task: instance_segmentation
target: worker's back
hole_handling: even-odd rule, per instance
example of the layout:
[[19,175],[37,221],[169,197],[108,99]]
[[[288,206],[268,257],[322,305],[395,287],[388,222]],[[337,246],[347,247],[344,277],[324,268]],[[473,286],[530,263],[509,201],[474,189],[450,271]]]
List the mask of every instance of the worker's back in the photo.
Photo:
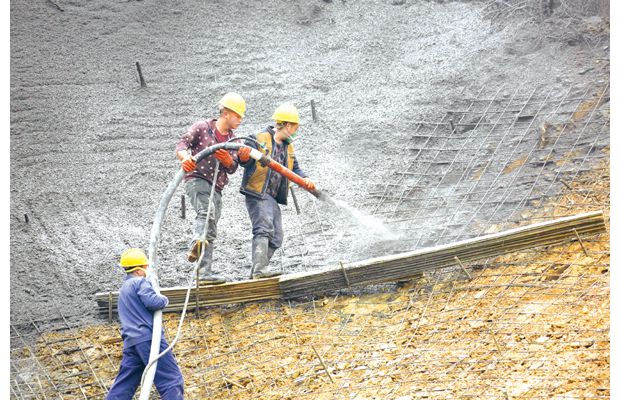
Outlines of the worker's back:
[[125,346],[128,347],[142,342],[151,340],[153,323],[153,311],[163,309],[168,303],[168,299],[164,296],[156,293],[151,283],[143,277],[135,276],[128,274],[120,290],[118,308],[119,318],[121,322],[121,333]]

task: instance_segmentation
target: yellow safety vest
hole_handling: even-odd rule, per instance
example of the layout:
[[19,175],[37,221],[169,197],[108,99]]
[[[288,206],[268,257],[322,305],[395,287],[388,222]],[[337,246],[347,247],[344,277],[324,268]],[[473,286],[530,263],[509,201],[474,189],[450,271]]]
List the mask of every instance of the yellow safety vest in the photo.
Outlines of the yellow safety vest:
[[[255,166],[255,170],[249,178],[246,187],[246,189],[262,195],[266,189],[265,186],[268,179],[271,173],[276,173],[269,168],[262,165],[256,161]],[[256,140],[262,145],[266,148],[260,149],[264,154],[273,155],[273,136],[268,132],[262,132],[256,135]],[[287,163],[286,167],[291,170],[293,169],[294,161],[294,147],[292,143],[287,146]],[[290,182],[287,183],[290,187]]]

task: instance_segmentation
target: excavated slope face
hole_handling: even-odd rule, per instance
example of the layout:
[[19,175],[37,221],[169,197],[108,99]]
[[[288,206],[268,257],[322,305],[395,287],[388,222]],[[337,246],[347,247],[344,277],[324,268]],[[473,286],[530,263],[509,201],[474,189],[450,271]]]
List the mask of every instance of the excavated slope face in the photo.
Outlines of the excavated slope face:
[[[123,274],[114,266],[123,248],[148,246],[150,226],[162,192],[179,167],[173,153],[176,140],[195,120],[214,117],[216,101],[228,90],[239,91],[248,102],[248,115],[237,134],[253,134],[268,123],[272,111],[280,102],[291,101],[299,105],[303,121],[297,145],[300,162],[319,187],[371,214],[393,206],[385,203],[377,211],[372,192],[382,191],[385,183],[397,182],[395,172],[409,168],[412,154],[406,150],[419,121],[443,122],[451,106],[464,99],[487,98],[510,99],[514,92],[524,99],[536,89],[536,98],[589,95],[598,100],[589,107],[598,109],[606,103],[608,74],[608,23],[597,17],[581,19],[496,8],[485,2],[407,2],[393,1],[320,2],[250,1],[219,2],[67,1],[34,2],[19,0],[11,2],[11,321],[45,317],[53,307],[85,319],[94,310],[93,293],[118,287]],[[289,238],[277,260],[291,272],[340,259],[351,260],[367,257],[378,248],[384,253],[406,250],[414,246],[405,226],[388,226],[399,234],[375,247],[375,238],[356,233],[365,230],[299,191],[302,212],[298,217],[291,205],[284,210],[284,225]],[[224,192],[225,206],[219,226],[215,260],[218,269],[234,280],[248,277],[251,231],[239,188],[240,176],[238,172]],[[162,286],[186,283],[191,266],[184,261],[185,248],[191,233],[192,210],[188,208],[188,219],[180,219],[180,192],[174,198],[162,232],[159,275]],[[309,261],[294,263],[294,257],[307,250],[298,243],[304,238],[315,242]],[[604,148],[609,135],[608,123],[596,125],[602,136],[594,151]],[[470,235],[482,232],[473,219],[458,221]],[[140,62],[148,87],[140,89],[134,63]],[[443,207],[455,207],[467,199],[448,196]],[[311,120],[310,100],[316,102],[318,121]],[[340,248],[321,244],[342,241],[354,243]],[[576,151],[593,145],[576,141]],[[450,180],[433,181],[438,189]],[[437,225],[454,222],[436,217]],[[415,245],[424,245],[416,236]],[[524,209],[533,204],[517,204]]]
[[[576,240],[557,246],[519,252],[467,267],[467,274],[460,270],[431,273],[397,288],[387,284],[359,297],[342,290],[341,295],[290,303],[274,301],[203,309],[198,316],[191,312],[183,325],[183,337],[174,350],[184,377],[186,399],[339,399],[488,398],[551,399],[580,398],[609,398],[610,312],[609,234],[582,237],[583,246]],[[102,399],[115,378],[123,351],[118,322],[74,328],[59,318],[41,335],[36,335],[32,323],[13,325],[12,370],[11,389],[24,396]],[[528,217],[528,223],[581,211],[609,210],[609,170],[606,162],[577,181],[575,190],[567,189]],[[165,314],[164,323],[167,337],[173,337],[179,323],[179,314]]]

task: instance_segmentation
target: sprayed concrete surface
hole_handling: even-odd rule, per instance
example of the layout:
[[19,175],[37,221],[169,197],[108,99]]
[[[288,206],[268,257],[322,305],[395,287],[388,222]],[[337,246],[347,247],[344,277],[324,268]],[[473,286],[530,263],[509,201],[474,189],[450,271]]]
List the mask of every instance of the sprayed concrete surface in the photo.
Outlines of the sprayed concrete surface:
[[[214,117],[218,98],[230,89],[242,93],[248,104],[247,116],[236,135],[251,135],[266,125],[275,106],[287,100],[298,104],[303,122],[296,148],[302,165],[320,188],[347,205],[334,209],[297,190],[303,214],[297,216],[292,204],[284,209],[285,248],[274,257],[291,273],[309,265],[294,262],[299,241],[326,236],[330,242],[347,241],[347,247],[328,247],[308,256],[312,266],[343,259],[348,261],[411,249],[411,241],[402,227],[396,233],[382,223],[368,195],[407,164],[405,145],[418,120],[436,121],[456,102],[466,97],[487,96],[500,90],[541,87],[545,93],[602,84],[608,79],[608,21],[595,16],[585,20],[507,12],[490,15],[487,2],[381,1],[241,1],[227,2],[75,1],[39,2],[11,1],[11,319],[44,318],[53,307],[89,319],[95,311],[94,293],[120,286],[123,274],[115,265],[121,252],[129,246],[147,248],[151,224],[163,191],[179,167],[173,151],[176,140],[195,120]],[[249,275],[251,230],[242,197],[238,192],[241,174],[237,173],[223,193],[224,208],[218,228],[215,268],[232,279],[244,279]],[[180,190],[173,200],[163,227],[158,276],[162,286],[186,284],[191,266],[184,259],[194,211],[188,208],[188,219],[180,219]],[[335,223],[307,230],[318,214]],[[140,62],[148,87],[139,88],[135,63]],[[316,102],[318,121],[311,120],[310,100]]]

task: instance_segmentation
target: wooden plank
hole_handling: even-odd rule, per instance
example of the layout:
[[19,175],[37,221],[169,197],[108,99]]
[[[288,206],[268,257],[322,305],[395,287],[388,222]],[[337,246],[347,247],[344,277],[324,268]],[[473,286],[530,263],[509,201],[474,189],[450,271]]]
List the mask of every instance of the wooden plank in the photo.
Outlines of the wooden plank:
[[[346,264],[332,267],[319,271],[297,273],[283,276],[279,281],[283,299],[287,299],[318,294],[348,287],[347,282],[351,285],[360,285],[402,280],[425,272],[456,265],[454,257],[458,257],[463,262],[469,262],[531,248],[561,243],[568,239],[576,239],[573,228],[582,236],[606,231],[605,222],[601,210],[539,223],[453,243]],[[343,266],[346,273],[346,279],[342,272]]]
[[[281,297],[278,284],[278,277],[254,280],[235,282],[231,282],[219,285],[200,285],[198,291],[200,307],[271,299],[277,299]],[[184,303],[187,291],[187,287],[172,287],[170,288],[161,288],[161,293],[169,298],[169,304],[164,311],[168,312],[181,311]],[[107,313],[110,296],[112,299],[112,309],[117,310],[118,294],[118,290],[109,296],[108,292],[104,293],[97,293],[95,297],[100,309],[105,308]],[[195,287],[192,287],[190,294],[190,306],[195,306],[194,300],[196,291]]]
[[[199,307],[273,299],[288,299],[311,295],[317,295],[352,286],[402,280],[425,272],[456,265],[455,257],[465,263],[537,247],[557,244],[589,235],[604,232],[606,228],[602,211],[596,211],[520,227],[492,234],[448,244],[345,264],[341,264],[318,271],[291,274],[273,278],[225,283],[221,285],[201,285],[198,289]],[[167,296],[170,302],[165,312],[181,311],[186,295],[186,287],[161,288],[161,293]],[[95,298],[102,313],[108,313],[110,309],[116,310],[119,292],[96,293]],[[191,288],[190,299],[195,299],[196,288]]]

